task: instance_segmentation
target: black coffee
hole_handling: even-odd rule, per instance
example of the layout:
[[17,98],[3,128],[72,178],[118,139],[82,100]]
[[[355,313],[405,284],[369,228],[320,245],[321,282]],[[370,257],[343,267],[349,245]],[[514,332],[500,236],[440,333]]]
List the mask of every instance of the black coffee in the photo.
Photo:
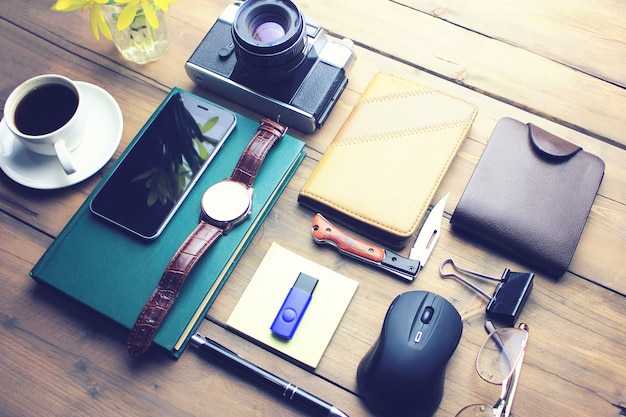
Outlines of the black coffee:
[[65,85],[57,84],[49,84],[37,87],[25,95],[18,104],[15,111],[15,125],[22,133],[30,135],[43,135],[54,131],[58,129],[68,122],[74,114],[78,106],[78,98],[74,91]]

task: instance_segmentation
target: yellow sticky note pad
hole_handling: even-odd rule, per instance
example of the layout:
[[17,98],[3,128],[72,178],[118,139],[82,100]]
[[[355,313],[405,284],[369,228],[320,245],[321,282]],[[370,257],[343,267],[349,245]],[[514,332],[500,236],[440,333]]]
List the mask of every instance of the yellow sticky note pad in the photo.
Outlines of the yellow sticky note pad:
[[[273,243],[227,321],[230,327],[296,360],[313,368],[317,367],[358,286],[357,282],[292,252],[275,243]],[[287,295],[301,272],[318,279],[311,301],[292,339],[284,340],[274,335],[270,328]]]

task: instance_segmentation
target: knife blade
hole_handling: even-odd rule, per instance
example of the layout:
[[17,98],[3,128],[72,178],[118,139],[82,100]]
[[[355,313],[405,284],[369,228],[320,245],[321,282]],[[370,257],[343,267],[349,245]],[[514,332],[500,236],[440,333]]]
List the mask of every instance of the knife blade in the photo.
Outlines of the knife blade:
[[419,261],[422,267],[426,262],[439,238],[440,234],[441,225],[445,207],[449,194],[448,192],[441,198],[431,210],[431,211],[423,225],[410,252],[409,257],[411,259]]
[[312,224],[312,232],[314,241],[319,244],[328,244],[334,246],[342,254],[347,255],[384,270],[408,281],[413,281],[429,257],[439,237],[442,217],[449,192],[434,206],[422,227],[408,258],[404,257],[393,251],[358,238],[334,225],[319,213],[314,216]]

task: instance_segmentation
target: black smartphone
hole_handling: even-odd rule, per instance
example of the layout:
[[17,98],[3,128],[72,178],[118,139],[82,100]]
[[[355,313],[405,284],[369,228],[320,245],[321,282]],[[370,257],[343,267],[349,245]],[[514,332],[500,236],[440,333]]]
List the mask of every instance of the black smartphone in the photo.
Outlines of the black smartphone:
[[154,239],[159,236],[193,186],[219,150],[236,125],[236,115],[184,90],[174,89],[140,131],[128,151],[90,203],[90,209],[96,215],[144,239]]

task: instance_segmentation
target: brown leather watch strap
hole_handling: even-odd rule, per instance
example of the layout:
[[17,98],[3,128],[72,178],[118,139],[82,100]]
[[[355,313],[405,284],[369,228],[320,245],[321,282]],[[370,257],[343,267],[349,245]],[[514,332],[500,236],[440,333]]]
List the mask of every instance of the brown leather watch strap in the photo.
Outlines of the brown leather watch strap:
[[167,313],[174,303],[189,273],[197,261],[208,248],[223,234],[223,230],[204,221],[201,221],[190,236],[184,242],[169,263],[158,284],[139,315],[127,339],[127,347],[131,356],[140,356],[149,348],[160,325]]
[[[228,227],[221,228],[202,220],[191,235],[184,242],[170,261],[158,285],[144,306],[133,327],[127,341],[127,347],[131,356],[140,356],[149,348],[163,320],[175,301],[189,273],[197,261],[218,237],[225,233]],[[230,180],[241,183],[251,188],[260,167],[268,152],[276,141],[283,137],[287,128],[269,119],[262,119],[260,126],[247,145],[234,170]]]
[[269,119],[263,118],[256,133],[250,141],[241,156],[231,176],[232,180],[242,183],[248,187],[252,187],[260,167],[268,152],[276,141],[284,136],[288,128],[276,122]]

